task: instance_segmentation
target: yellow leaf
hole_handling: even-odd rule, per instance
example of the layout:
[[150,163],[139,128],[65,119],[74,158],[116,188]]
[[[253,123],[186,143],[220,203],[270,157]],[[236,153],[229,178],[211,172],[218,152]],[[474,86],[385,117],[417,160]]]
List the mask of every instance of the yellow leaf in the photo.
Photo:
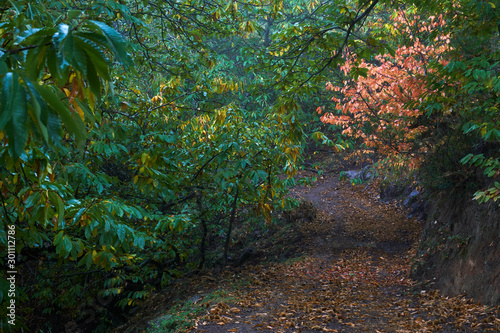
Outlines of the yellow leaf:
[[73,106],[80,116],[82,120],[85,120],[84,113],[84,112],[76,102]]
[[245,31],[249,33],[253,33],[255,31],[253,26],[251,22],[249,21],[247,21],[246,24]]

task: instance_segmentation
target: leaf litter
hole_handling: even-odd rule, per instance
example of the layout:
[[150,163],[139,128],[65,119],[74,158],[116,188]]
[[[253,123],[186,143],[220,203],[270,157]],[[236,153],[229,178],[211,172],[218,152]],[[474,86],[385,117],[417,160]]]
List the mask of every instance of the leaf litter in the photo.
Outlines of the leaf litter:
[[192,332],[254,332],[259,331],[280,332],[500,332],[500,307],[490,307],[476,303],[465,296],[445,297],[438,290],[426,289],[411,280],[409,274],[422,228],[420,221],[407,218],[404,211],[394,204],[381,203],[378,199],[377,184],[352,186],[348,181],[341,182],[333,175],[325,175],[310,187],[297,187],[291,191],[291,195],[312,202],[320,211],[313,221],[297,224],[306,248],[302,257],[280,263],[271,263],[244,267],[233,279],[245,279],[247,283],[231,293],[235,301],[214,304],[196,320]]

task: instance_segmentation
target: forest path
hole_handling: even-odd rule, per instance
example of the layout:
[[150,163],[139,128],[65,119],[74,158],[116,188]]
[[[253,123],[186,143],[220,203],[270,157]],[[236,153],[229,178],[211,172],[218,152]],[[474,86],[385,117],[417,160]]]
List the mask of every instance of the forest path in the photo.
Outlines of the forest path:
[[499,314],[469,300],[464,297],[444,298],[436,292],[419,289],[409,278],[409,272],[421,230],[421,223],[405,216],[404,212],[394,205],[380,202],[375,186],[352,186],[348,181],[340,182],[337,174],[329,174],[322,177],[310,187],[295,187],[290,194],[311,202],[320,210],[313,221],[296,224],[301,235],[302,257],[284,262],[242,267],[243,271],[233,276],[236,281],[240,274],[247,282],[231,294],[236,301],[219,302],[208,309],[205,315],[198,319],[194,332],[381,332],[500,332]]

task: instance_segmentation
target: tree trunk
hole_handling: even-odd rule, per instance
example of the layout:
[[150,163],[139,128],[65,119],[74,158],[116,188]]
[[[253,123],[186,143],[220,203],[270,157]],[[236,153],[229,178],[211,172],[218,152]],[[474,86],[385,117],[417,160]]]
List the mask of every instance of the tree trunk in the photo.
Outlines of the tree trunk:
[[232,209],[229,221],[229,223],[224,249],[223,261],[225,266],[227,265],[228,251],[231,235],[233,225],[235,220],[237,204],[238,196],[239,192],[237,186],[236,191],[236,192],[232,206]]
[[203,208],[199,195],[196,198],[197,207],[200,214],[200,218],[202,230],[202,235],[200,247],[200,262],[198,266],[198,271],[200,271],[203,267],[205,263],[206,259],[206,242],[208,231],[207,224],[205,218],[202,216],[204,215]]
[[206,247],[207,227],[206,221],[203,217],[201,220],[202,230],[202,237],[200,247],[200,258],[201,256],[200,262],[198,266],[198,270],[200,270],[203,268],[206,258]]
[[271,17],[267,17],[269,18],[266,21],[266,25],[264,33],[264,45],[266,48],[270,46],[271,42],[270,36],[271,30],[271,26],[273,25],[274,21],[275,20]]

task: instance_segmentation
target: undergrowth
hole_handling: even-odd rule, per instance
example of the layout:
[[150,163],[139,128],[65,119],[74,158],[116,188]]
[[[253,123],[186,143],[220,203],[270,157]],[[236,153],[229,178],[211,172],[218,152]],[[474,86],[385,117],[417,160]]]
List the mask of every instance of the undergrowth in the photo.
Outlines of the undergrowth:
[[203,297],[199,296],[195,296],[184,302],[179,302],[173,306],[163,315],[150,323],[150,327],[145,331],[148,333],[177,333],[186,332],[193,327],[195,319],[197,318],[211,306],[220,302],[226,302],[235,301],[236,298],[228,291],[222,290],[217,290]]

